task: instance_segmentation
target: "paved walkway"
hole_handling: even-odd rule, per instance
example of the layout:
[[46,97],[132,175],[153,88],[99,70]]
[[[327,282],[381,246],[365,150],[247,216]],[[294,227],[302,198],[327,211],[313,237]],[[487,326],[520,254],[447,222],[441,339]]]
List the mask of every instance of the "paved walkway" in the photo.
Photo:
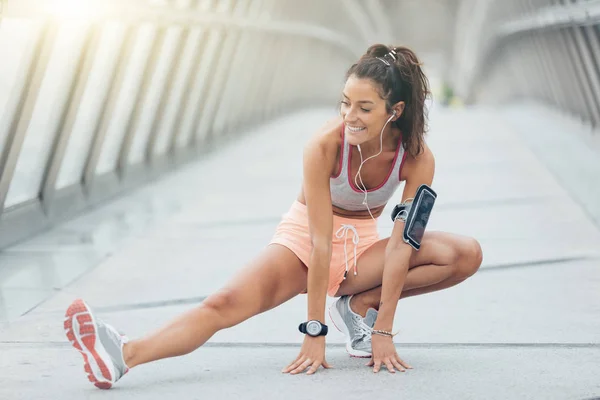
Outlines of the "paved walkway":
[[[501,116],[487,109],[456,110],[433,107],[428,141],[436,156],[437,170],[434,186],[440,197],[431,221],[431,228],[475,236],[483,245],[485,260],[480,272],[466,282],[448,290],[400,301],[394,326],[402,332],[396,339],[399,354],[416,368],[404,374],[371,373],[362,360],[348,358],[342,346],[343,337],[335,330],[328,338],[327,358],[335,368],[312,376],[288,376],[278,372],[297,355],[302,338],[295,327],[305,316],[306,298],[302,295],[278,308],[214,336],[205,347],[185,357],[163,361],[131,371],[110,393],[97,390],[86,381],[80,356],[67,345],[62,330],[63,311],[72,299],[82,296],[105,319],[133,338],[143,334],[191,307],[219,287],[267,244],[282,213],[286,211],[300,189],[302,146],[314,129],[333,114],[331,110],[312,110],[271,123],[213,155],[117,201],[5,252],[0,258],[2,324],[0,330],[0,399],[79,399],[83,398],[140,399],[188,398],[293,399],[330,395],[342,399],[541,399],[586,399],[600,396],[600,230]],[[383,236],[392,228],[386,211],[378,226]]]

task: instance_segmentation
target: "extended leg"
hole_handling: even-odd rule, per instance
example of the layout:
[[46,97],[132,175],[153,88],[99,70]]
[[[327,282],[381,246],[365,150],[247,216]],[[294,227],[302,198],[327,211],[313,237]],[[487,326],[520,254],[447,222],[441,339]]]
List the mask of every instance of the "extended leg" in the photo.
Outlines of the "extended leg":
[[68,308],[64,322],[65,333],[68,339],[84,358],[84,368],[90,381],[100,389],[109,389],[132,367],[155,360],[187,354],[202,345],[217,331],[237,324],[257,314],[275,307],[300,293],[306,286],[307,270],[303,263],[288,249],[279,245],[270,245],[252,262],[245,268],[225,287],[209,297],[197,307],[185,313],[158,331],[144,338],[127,343],[117,330],[93,315],[92,311],[82,299],[75,300]]
[[124,358],[128,366],[132,367],[155,360],[187,354],[198,348],[219,330],[234,326],[251,317],[280,305],[301,292],[306,286],[307,268],[289,249],[279,245],[270,245],[247,267],[227,285],[222,289],[210,296],[197,307],[183,314],[156,332],[144,338],[130,342],[124,346]]

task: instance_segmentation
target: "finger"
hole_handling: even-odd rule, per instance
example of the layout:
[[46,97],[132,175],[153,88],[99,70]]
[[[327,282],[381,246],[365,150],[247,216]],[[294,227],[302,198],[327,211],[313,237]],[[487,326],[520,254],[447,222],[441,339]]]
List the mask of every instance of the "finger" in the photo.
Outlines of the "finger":
[[290,373],[292,374],[297,374],[302,372],[312,363],[310,359],[307,359],[296,368]]
[[374,360],[372,357],[367,364],[364,365],[369,366],[373,366],[374,364]]
[[311,375],[315,373],[320,365],[321,364],[317,361],[315,361],[311,366],[307,373],[307,375]]
[[296,367],[299,361],[300,360],[296,360],[290,364],[282,370],[283,373],[287,373],[289,372]]
[[404,367],[408,369],[413,369],[413,367],[411,366],[400,358],[400,357],[396,355],[396,358],[399,363]]
[[381,365],[381,360],[375,360],[374,363],[374,370],[373,368],[374,373],[378,373],[380,369]]
[[384,361],[385,365],[390,373],[394,373],[396,372],[392,363],[390,359],[385,359]]
[[290,374],[297,374],[305,370],[308,364],[307,361],[309,360],[304,360],[304,361],[295,366],[290,372]]
[[333,366],[329,364],[325,359],[321,365],[325,368],[328,369],[333,368]]
[[298,358],[282,371],[286,373],[289,372],[298,367],[304,360],[304,356],[299,356]]
[[306,359],[297,369],[297,373],[301,373],[311,366],[312,362],[310,359]]
[[391,359],[392,363],[395,368],[399,370],[397,371],[405,372],[405,368],[397,361],[395,359]]

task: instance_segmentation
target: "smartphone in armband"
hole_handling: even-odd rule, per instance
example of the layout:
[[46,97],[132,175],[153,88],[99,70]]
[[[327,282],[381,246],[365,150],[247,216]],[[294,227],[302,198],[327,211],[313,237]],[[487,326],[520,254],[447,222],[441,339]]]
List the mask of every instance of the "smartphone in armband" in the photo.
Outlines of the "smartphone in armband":
[[427,185],[423,184],[417,190],[411,207],[407,216],[403,233],[403,240],[417,250],[419,250],[421,246],[421,242],[424,235],[427,224],[437,196],[436,192]]

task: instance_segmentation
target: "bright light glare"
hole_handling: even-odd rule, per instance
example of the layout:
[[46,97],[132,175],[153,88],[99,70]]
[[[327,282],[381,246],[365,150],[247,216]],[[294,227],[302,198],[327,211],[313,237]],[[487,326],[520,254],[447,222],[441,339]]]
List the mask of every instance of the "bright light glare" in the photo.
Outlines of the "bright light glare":
[[101,7],[102,2],[87,0],[53,0],[49,2],[47,10],[49,14],[59,18],[72,19],[92,19],[101,16],[105,11],[104,7]]

